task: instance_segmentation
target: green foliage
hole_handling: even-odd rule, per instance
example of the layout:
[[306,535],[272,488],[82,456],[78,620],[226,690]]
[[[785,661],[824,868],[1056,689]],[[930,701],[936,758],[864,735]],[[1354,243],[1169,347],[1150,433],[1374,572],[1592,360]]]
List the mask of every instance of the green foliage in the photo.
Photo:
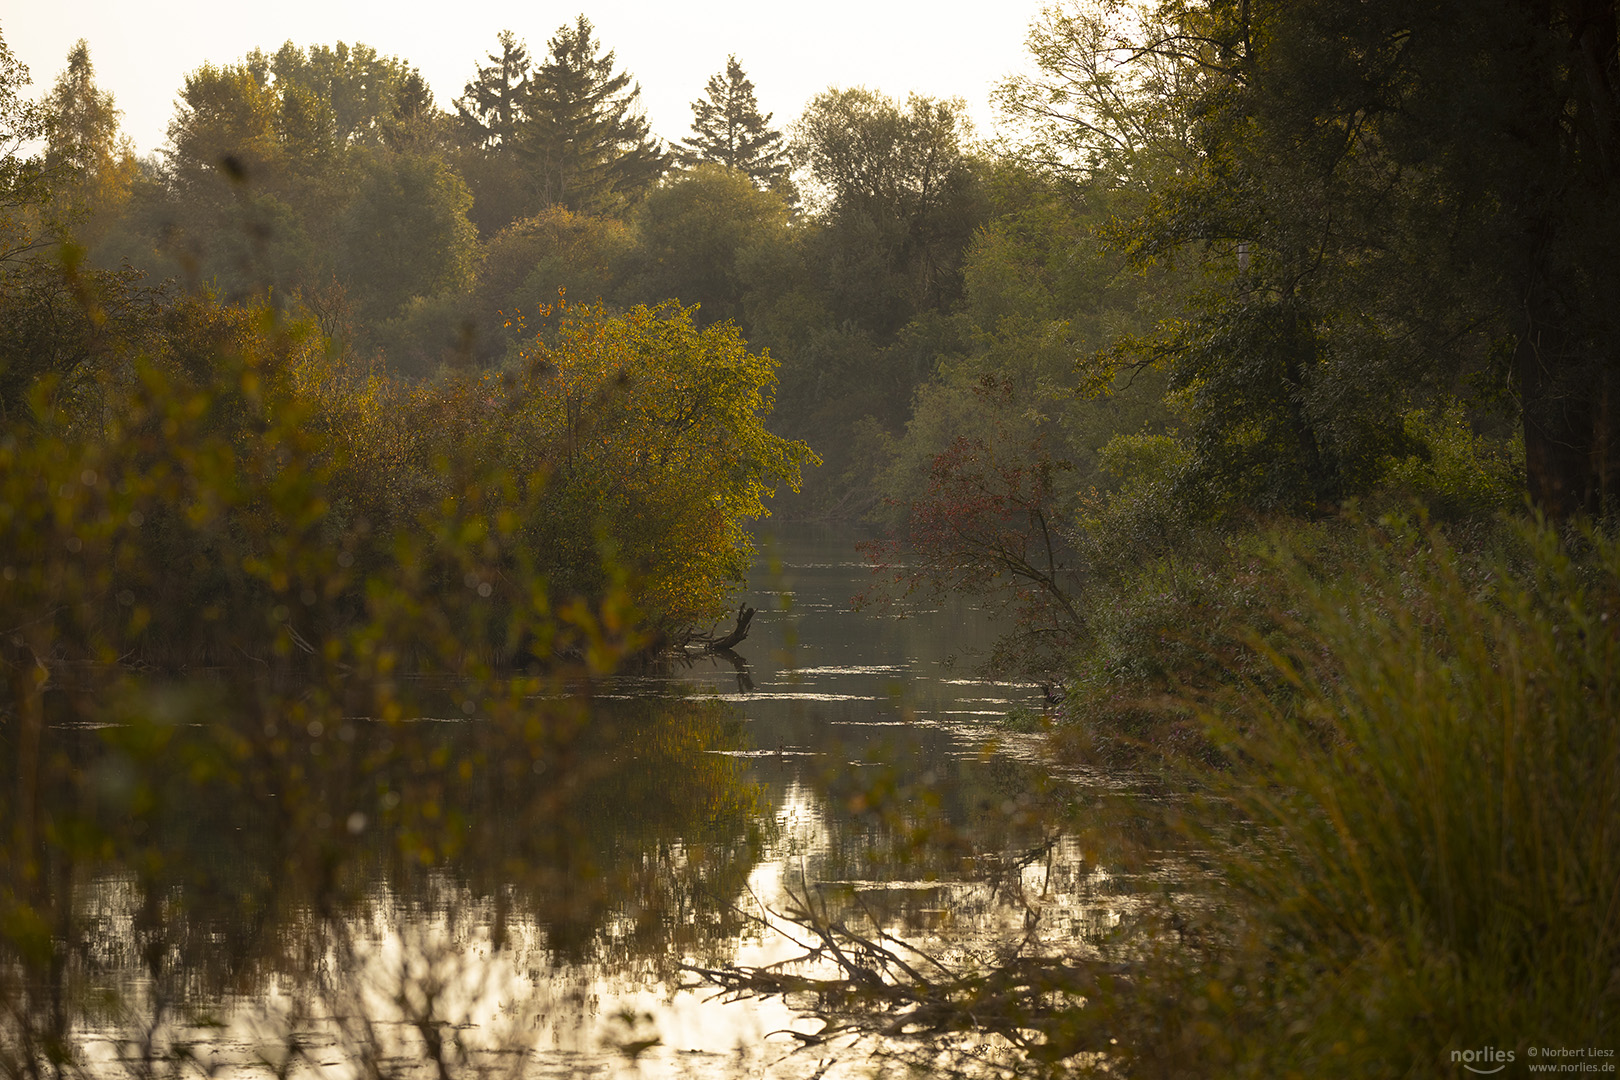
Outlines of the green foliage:
[[985,212],[976,164],[970,155],[968,123],[962,103],[911,96],[904,106],[872,90],[827,90],[813,100],[793,128],[793,155],[806,174],[805,199],[824,215],[826,226],[817,239],[835,313],[885,341],[922,310],[944,308],[961,295],[961,258]]
[[[269,70],[284,101],[305,100],[287,117],[286,125],[319,125],[339,147],[370,146],[400,150],[421,149],[420,143],[432,140],[434,117],[431,92],[417,70],[398,58],[380,56],[372,46],[339,42],[333,47],[317,45],[302,49],[287,41],[269,61]],[[257,69],[264,64],[261,54],[250,54],[246,64]]]
[[637,272],[628,287],[634,296],[675,298],[688,305],[700,305],[704,321],[730,319],[748,328],[747,301],[758,285],[749,271],[754,265],[788,243],[789,206],[776,192],[759,190],[744,171],[715,164],[701,164],[680,173],[648,195],[638,215]]
[[[1152,370],[1119,378],[1115,384],[1092,389],[1077,386],[1073,359],[1143,320],[1141,310],[1155,288],[1137,278],[1119,274],[1119,258],[1096,244],[1094,230],[1113,204],[1109,192],[1095,186],[1077,186],[1016,168],[996,171],[990,186],[996,212],[973,240],[964,269],[966,295],[958,323],[963,329],[953,350],[938,349],[934,375],[917,388],[903,437],[896,440],[894,465],[883,482],[886,496],[906,503],[920,496],[929,461],[959,435],[988,437],[991,427],[1016,428],[1048,440],[1052,453],[1074,467],[1068,482],[1076,494],[1093,482],[1099,449],[1116,431],[1136,432],[1165,423],[1162,379]],[[1005,397],[989,398],[978,392],[990,380],[1006,387]]]
[[1459,402],[1452,402],[1438,409],[1410,411],[1403,419],[1408,442],[1421,449],[1418,455],[1390,458],[1384,482],[1396,495],[1421,500],[1436,517],[1481,517],[1518,508],[1523,498],[1524,468],[1522,439],[1516,436],[1505,439],[1477,431]]
[[508,29],[498,34],[499,54],[487,54],[491,65],[478,67],[473,80],[465,85],[463,96],[456,103],[463,141],[479,149],[493,149],[511,144],[525,115],[526,86],[531,66],[526,47]]
[[639,89],[631,86],[629,74],[615,70],[613,52],[602,53],[591,22],[581,15],[572,26],[561,26],[548,43],[548,53],[532,72],[526,109],[528,121],[519,134],[520,155],[528,167],[540,207],[557,203],[577,212],[613,209],[636,202],[667,169],[668,155],[650,133],[650,127],[638,108]]
[[1194,133],[1197,112],[1191,100],[1212,72],[1201,71],[1178,46],[1192,46],[1192,41],[1176,41],[1175,7],[1118,0],[1098,0],[1082,5],[1046,7],[1033,23],[1025,41],[1038,72],[1009,78],[996,88],[994,99],[1000,113],[1013,124],[1015,155],[1021,161],[1101,187],[1128,187],[1145,194],[1171,182],[1180,169],[1195,164]]
[[121,253],[141,266],[237,300],[327,291],[335,280],[354,303],[348,344],[376,345],[375,327],[415,299],[466,290],[473,268],[475,235],[466,217],[471,205],[462,179],[446,164],[431,96],[417,71],[364,45],[299,48],[288,42],[272,58],[257,50],[233,66],[206,65],[187,77],[164,155],[167,168],[135,185],[130,215],[116,237],[116,248],[94,254],[100,264]]
[[[1615,448],[1589,402],[1608,400],[1614,371],[1605,298],[1617,267],[1607,235],[1617,190],[1601,162],[1618,133],[1607,119],[1586,133],[1573,115],[1616,116],[1611,5],[1552,4],[1533,9],[1517,3],[1410,5],[1319,0],[1311,3],[1159,4],[1140,14],[1117,4],[1048,24],[1035,36],[1042,77],[1010,86],[1006,102],[1045,132],[1030,151],[1076,170],[1144,176],[1151,192],[1140,214],[1120,221],[1114,236],[1144,265],[1196,261],[1207,275],[1201,298],[1148,337],[1114,351],[1112,359],[1165,364],[1186,403],[1192,457],[1180,496],[1210,514],[1245,505],[1315,513],[1376,486],[1388,447],[1410,455],[1400,416],[1468,377],[1487,389],[1510,381],[1524,406],[1527,476],[1536,502],[1556,512],[1601,512]],[[1159,158],[1142,172],[1143,149]]]
[[1620,546],[1592,530],[1564,537],[1545,524],[1521,528],[1511,557],[1476,561],[1460,556],[1432,529],[1368,535],[1351,570],[1322,579],[1303,565],[1285,569],[1305,622],[1288,645],[1268,654],[1287,692],[1236,696],[1209,723],[1239,766],[1227,788],[1256,826],[1252,847],[1222,850],[1228,878],[1263,951],[1249,962],[1272,967],[1266,996],[1242,1013],[1244,1071],[1254,1074],[1363,1075],[1367,1069],[1426,1076],[1450,1071],[1450,1051],[1492,1045],[1524,1055],[1526,1045],[1605,1045],[1616,1033],[1620,803],[1620,742],[1612,719],[1620,705]]
[[359,316],[368,322],[380,322],[397,314],[402,306],[414,298],[464,292],[472,287],[477,235],[467,216],[473,200],[461,178],[439,159],[392,154],[361,163],[353,196],[338,226],[341,238],[337,268],[341,280],[352,283],[349,292]]
[[513,364],[524,341],[522,319],[545,311],[565,296],[570,302],[619,304],[646,294],[626,285],[635,272],[636,237],[630,226],[617,218],[576,213],[554,204],[529,217],[513,222],[483,243],[471,289],[414,304],[390,330],[383,347],[391,366],[414,375],[432,377],[448,362],[487,368]]
[[644,609],[669,627],[720,617],[727,608],[728,583],[740,580],[752,549],[742,522],[765,513],[763,501],[778,485],[797,487],[800,467],[815,460],[808,447],[767,433],[762,422],[771,405],[774,361],[748,352],[735,327],[725,323],[698,329],[689,310],[672,304],[653,309],[638,306],[616,319],[599,306],[561,313],[555,332],[537,337],[520,355],[524,366],[508,426],[515,453],[532,468],[545,468],[550,486],[546,512],[532,520],[530,542],[543,551],[593,550],[597,543],[634,574]]
[[18,61],[0,36],[0,260],[9,261],[36,245],[38,222],[29,220],[28,210],[47,196],[44,164],[32,150],[32,145],[49,131],[48,115],[43,108],[23,95],[24,88],[32,81],[27,66]]
[[639,108],[639,92],[627,73],[615,70],[614,53],[602,51],[591,23],[582,15],[573,24],[560,27],[548,43],[548,53],[535,64],[526,47],[508,30],[499,35],[500,52],[488,54],[489,65],[480,66],[456,103],[462,152],[456,157],[474,195],[472,217],[486,236],[492,236],[516,222],[554,207],[585,214],[625,214],[658,180],[669,165],[669,156],[655,138]]
[[87,44],[81,38],[69,53],[68,64],[41,105],[53,118],[43,162],[57,192],[52,210],[58,229],[66,227],[80,243],[91,244],[110,228],[129,198],[136,165],[131,143],[119,135],[119,114],[111,93],[97,87]]
[[[52,571],[51,551],[83,552],[94,582],[41,580],[7,603],[20,621],[39,620],[53,655],[89,660],[124,654],[215,660],[262,655],[272,641],[316,641],[341,631],[366,609],[365,573],[397,567],[409,595],[473,590],[474,604],[439,613],[468,650],[521,660],[531,597],[546,611],[581,595],[594,604],[620,594],[626,572],[637,582],[641,614],[620,619],[671,629],[717,616],[748,552],[741,522],[764,511],[760,500],[777,484],[794,484],[809,451],[765,432],[773,364],[748,352],[732,326],[698,330],[687,311],[637,309],[617,320],[598,308],[567,315],[529,347],[514,379],[468,373],[412,388],[336,354],[308,330],[200,297],[175,300],[108,274],[62,280],[41,300],[8,292],[8,352],[10,377],[7,410],[33,422],[8,424],[6,551]],[[57,505],[58,476],[76,461],[71,477],[97,477],[82,501]],[[263,613],[305,611],[289,639]],[[35,265],[35,291],[48,292],[47,264]],[[52,324],[94,296],[67,329]],[[340,551],[358,576],[329,570]]]
[[692,103],[694,116],[692,137],[681,141],[678,153],[681,163],[689,167],[708,162],[745,173],[757,188],[779,189],[786,179],[789,163],[783,134],[768,127],[772,114],[760,115],[752,84],[734,55],[728,57],[725,71],[712,76],[705,85],[706,98]]
[[480,301],[486,312],[505,312],[508,317],[550,306],[561,293],[583,304],[620,298],[621,283],[635,246],[635,236],[625,224],[612,218],[578,214],[556,205],[511,225],[487,243],[480,279]]

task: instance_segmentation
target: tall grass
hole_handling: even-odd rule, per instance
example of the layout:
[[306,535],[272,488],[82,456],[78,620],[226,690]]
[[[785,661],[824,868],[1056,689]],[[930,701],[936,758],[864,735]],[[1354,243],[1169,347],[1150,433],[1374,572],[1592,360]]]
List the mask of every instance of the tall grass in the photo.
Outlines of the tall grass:
[[1435,529],[1410,527],[1367,538],[1359,565],[1326,575],[1301,562],[1282,566],[1302,612],[1294,643],[1283,651],[1256,641],[1282,677],[1282,689],[1240,691],[1208,714],[1213,735],[1237,762],[1225,790],[1256,826],[1249,843],[1226,843],[1216,853],[1254,950],[1245,966],[1259,992],[1229,1051],[1236,1072],[1257,1075],[1458,1075],[1451,1052],[1490,1047],[1513,1054],[1522,1074],[1529,1046],[1616,1046],[1620,1013],[1620,541],[1591,528],[1564,535],[1542,523],[1520,526],[1506,555],[1464,558]]

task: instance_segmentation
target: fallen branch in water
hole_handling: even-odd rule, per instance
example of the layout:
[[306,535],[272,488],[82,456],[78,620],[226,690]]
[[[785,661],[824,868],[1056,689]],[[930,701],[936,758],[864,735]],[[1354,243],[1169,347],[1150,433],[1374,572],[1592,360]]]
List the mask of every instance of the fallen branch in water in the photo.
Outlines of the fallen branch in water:
[[[808,1048],[836,1038],[867,1036],[918,1041],[956,1035],[999,1036],[1029,1060],[1052,1063],[1086,1052],[1109,1054],[1116,1049],[1100,1010],[1088,1010],[1087,1004],[1133,992],[1131,971],[1125,964],[1073,957],[1014,953],[988,966],[953,968],[927,952],[880,929],[864,934],[828,914],[826,904],[789,893],[796,906],[777,915],[808,935],[801,955],[767,966],[681,967],[729,999],[779,997],[824,1026],[817,1033],[787,1032]],[[806,974],[807,969],[832,965],[832,974]]]
[[743,603],[739,605],[733,629],[724,636],[716,637],[714,633],[690,635],[681,641],[680,646],[683,651],[689,646],[700,646],[703,653],[725,652],[731,649],[747,637],[756,610]]

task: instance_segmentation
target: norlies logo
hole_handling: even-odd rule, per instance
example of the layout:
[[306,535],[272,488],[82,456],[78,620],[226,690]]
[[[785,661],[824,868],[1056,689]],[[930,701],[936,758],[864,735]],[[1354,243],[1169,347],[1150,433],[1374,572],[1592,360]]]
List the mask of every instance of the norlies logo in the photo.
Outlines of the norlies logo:
[[1451,1051],[1451,1062],[1462,1064],[1465,1069],[1477,1074],[1488,1075],[1500,1072],[1515,1059],[1515,1052],[1511,1050],[1502,1050],[1492,1047],[1485,1047],[1480,1049],[1458,1050]]

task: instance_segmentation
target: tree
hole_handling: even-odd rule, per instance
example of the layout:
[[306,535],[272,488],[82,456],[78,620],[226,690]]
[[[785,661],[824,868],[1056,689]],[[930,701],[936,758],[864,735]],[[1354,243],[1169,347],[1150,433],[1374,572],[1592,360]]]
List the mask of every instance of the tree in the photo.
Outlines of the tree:
[[1620,382],[1620,329],[1611,314],[1620,283],[1620,77],[1614,0],[1450,0],[1416,7],[1391,0],[1240,3],[1162,4],[1134,43],[1134,54],[1182,69],[1193,154],[1157,186],[1145,212],[1117,235],[1142,263],[1173,261],[1201,252],[1208,286],[1197,302],[1132,353],[1138,362],[1163,361],[1193,413],[1193,453],[1184,494],[1301,509],[1322,508],[1377,481],[1379,460],[1402,445],[1401,413],[1415,404],[1478,386],[1505,388],[1521,415],[1530,497],[1553,516],[1614,509],[1620,450],[1610,417]]
[[463,96],[456,100],[457,116],[464,141],[474,147],[485,150],[510,149],[524,118],[531,64],[526,47],[510,30],[502,30],[498,36],[499,52],[486,54],[490,64],[476,68],[474,78],[465,84]]
[[399,141],[407,129],[432,122],[434,112],[431,93],[417,70],[398,58],[381,56],[370,45],[338,43],[334,46],[315,45],[302,50],[288,41],[269,62],[275,85],[285,100],[294,88],[310,95],[322,110],[324,122],[331,124],[331,135],[337,146],[377,146]]
[[1060,681],[1066,661],[1085,632],[1078,561],[1063,523],[1073,516],[1075,483],[1067,476],[1073,464],[1054,454],[1044,431],[1035,435],[1011,383],[987,374],[974,389],[980,401],[972,421],[977,433],[956,435],[928,461],[924,483],[899,506],[902,523],[899,537],[862,546],[882,578],[872,598],[892,599],[894,593],[924,592],[937,598],[953,592],[970,594],[1012,616],[1011,626],[995,647],[992,666],[1043,682]]
[[67,66],[42,104],[53,118],[45,155],[45,167],[52,176],[63,206],[59,216],[67,219],[81,244],[103,235],[128,200],[137,169],[131,142],[119,134],[119,113],[111,93],[97,88],[87,43],[81,38],[69,52]]
[[115,107],[112,94],[96,87],[87,42],[80,38],[68,54],[68,64],[43,104],[53,118],[46,156],[47,164],[87,175],[98,168],[119,149],[119,111]]
[[745,323],[745,299],[756,284],[747,265],[757,257],[757,249],[784,246],[787,242],[789,206],[777,192],[759,190],[745,171],[702,162],[649,194],[640,211],[640,272],[633,286],[641,296],[659,299],[677,298],[686,305],[700,304],[703,323],[728,319]]
[[[797,489],[801,467],[816,460],[807,446],[772,435],[763,425],[772,403],[775,363],[767,356],[750,353],[734,326],[723,324],[698,329],[687,310],[669,303],[654,309],[638,306],[615,318],[598,306],[564,310],[554,330],[536,337],[523,351],[518,396],[506,420],[513,463],[548,474],[547,505],[531,524],[529,548],[549,556],[605,548],[638,577],[639,602],[666,628],[715,619],[729,609],[728,583],[742,580],[751,548],[744,521],[765,514],[764,500],[780,485]],[[599,560],[574,558],[573,566],[587,566]]]
[[271,58],[256,50],[237,64],[218,67],[208,63],[186,76],[165,150],[165,198],[150,216],[153,246],[174,260],[167,273],[180,273],[236,299],[269,288],[286,288],[330,277],[333,224],[348,195],[340,177],[345,149],[338,144],[330,109],[310,88],[275,85]]
[[772,114],[760,115],[753,85],[734,56],[729,56],[725,71],[712,76],[705,86],[707,98],[691,103],[694,116],[693,137],[681,141],[678,155],[681,163],[688,166],[709,162],[745,172],[758,187],[775,188],[785,179],[789,167],[784,136],[768,126]]
[[560,204],[574,210],[597,210],[638,200],[666,170],[669,156],[651,135],[648,123],[638,109],[639,87],[632,87],[628,73],[614,71],[614,53],[602,53],[591,24],[582,14],[573,26],[562,26],[548,43],[548,56],[534,72],[526,105],[528,118],[520,142],[542,205]]
[[375,320],[388,319],[410,299],[466,289],[471,284],[477,235],[465,214],[473,201],[460,177],[442,161],[429,157],[390,155],[373,158],[363,169],[355,196],[340,224],[342,244],[338,262],[339,273],[362,316]]
[[[287,172],[289,140],[296,141],[298,149],[326,159],[328,147],[320,146],[323,125],[304,116],[305,123],[282,123],[283,99],[269,79],[268,59],[256,52],[240,64],[220,67],[208,63],[187,75],[168,132],[168,147],[163,151],[174,187],[192,198],[217,197],[230,190],[232,182],[246,180],[261,188],[281,186]],[[314,162],[307,156],[298,163],[306,173]],[[313,105],[306,96],[296,100],[301,107]]]
[[577,214],[555,204],[509,225],[486,241],[470,306],[479,358],[489,365],[498,364],[521,339],[524,319],[557,302],[560,293],[571,303],[618,302],[621,292],[619,285],[635,241],[630,226],[618,219]]
[[828,90],[816,96],[794,128],[794,156],[810,174],[806,195],[827,225],[825,260],[840,314],[882,339],[890,338],[920,310],[945,308],[960,295],[962,255],[983,217],[984,205],[975,165],[968,151],[969,128],[963,102],[911,96],[903,107],[888,97],[863,88]]
[[[309,293],[329,286],[336,272],[366,300],[367,313],[385,317],[407,298],[439,291],[446,264],[464,266],[465,190],[459,179],[447,186],[441,118],[418,71],[363,44],[301,47],[288,42],[272,56],[255,49],[234,66],[207,65],[188,76],[169,135],[166,201],[151,223],[155,243],[174,256],[180,270],[235,297],[268,288]],[[354,251],[347,244],[380,244],[370,251]],[[405,238],[400,230],[421,230]]]
[[1083,6],[1046,8],[1032,25],[1026,42],[1040,74],[1010,77],[996,88],[994,99],[1003,117],[1013,122],[1016,155],[1026,166],[1093,185],[1124,186],[1147,192],[1194,163],[1197,156],[1193,138],[1195,112],[1190,103],[1208,75],[1175,50],[1144,48],[1144,43],[1168,41],[1174,35],[1168,24],[1171,8],[1146,6],[1132,0],[1095,0]]
[[8,262],[38,244],[37,236],[27,217],[28,210],[46,195],[44,165],[39,156],[31,152],[33,146],[49,129],[47,113],[42,107],[24,97],[21,91],[32,81],[27,66],[18,61],[0,35],[0,262]]

